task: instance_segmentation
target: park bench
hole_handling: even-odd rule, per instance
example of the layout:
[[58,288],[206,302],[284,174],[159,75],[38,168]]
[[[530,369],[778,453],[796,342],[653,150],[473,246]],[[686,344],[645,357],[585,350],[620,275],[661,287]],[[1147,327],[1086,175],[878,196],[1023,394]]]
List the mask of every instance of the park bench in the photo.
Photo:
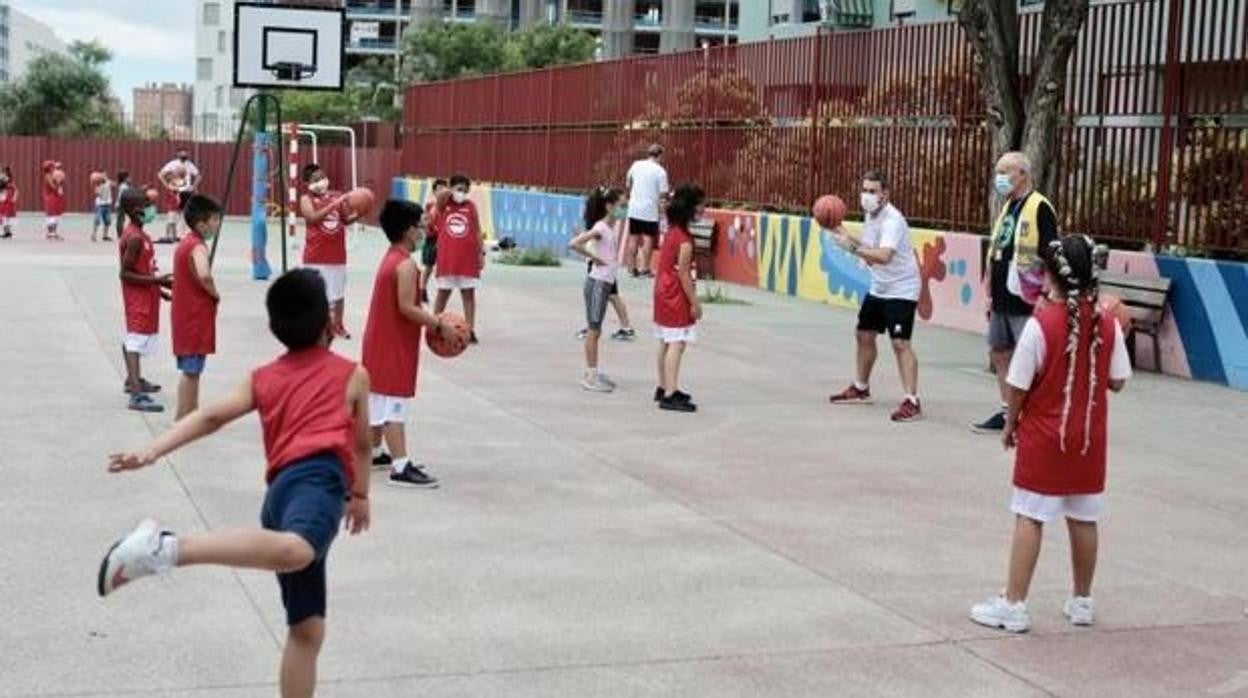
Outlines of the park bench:
[[713,219],[705,218],[691,221],[689,233],[693,239],[694,253],[694,266],[697,278],[714,279],[714,251],[716,223]]
[[1150,335],[1153,343],[1154,370],[1161,371],[1159,332],[1164,318],[1171,281],[1167,278],[1149,278],[1106,272],[1101,272],[1099,279],[1100,290],[1117,296],[1130,315],[1131,325],[1126,341],[1132,365],[1136,363],[1135,340],[1138,334]]

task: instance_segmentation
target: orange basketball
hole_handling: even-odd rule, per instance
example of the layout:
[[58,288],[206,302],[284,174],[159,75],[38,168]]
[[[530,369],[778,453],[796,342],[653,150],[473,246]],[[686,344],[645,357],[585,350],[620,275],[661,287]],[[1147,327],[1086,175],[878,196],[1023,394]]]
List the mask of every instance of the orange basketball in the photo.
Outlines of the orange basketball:
[[816,200],[812,208],[812,212],[819,225],[826,229],[834,228],[842,223],[847,212],[847,207],[843,200],[835,195],[828,194],[820,197]]
[[90,174],[90,181],[93,186],[98,186],[106,181],[106,177],[104,173],[96,171]]
[[363,187],[360,187],[350,190],[346,195],[346,206],[359,217],[365,216],[373,210],[376,200],[374,193],[370,189]]
[[1132,320],[1129,308],[1121,300],[1118,296],[1108,293],[1101,293],[1099,296],[1100,308],[1102,312],[1112,314],[1118,322],[1125,336],[1129,333],[1132,324]]
[[56,184],[61,184],[65,181],[66,176],[65,172],[61,169],[54,169],[52,172],[52,181]]
[[454,357],[464,352],[469,343],[470,331],[467,323],[463,316],[450,312],[445,312],[438,316],[446,330],[446,337],[431,328],[426,328],[425,336],[427,346],[435,355],[446,358]]

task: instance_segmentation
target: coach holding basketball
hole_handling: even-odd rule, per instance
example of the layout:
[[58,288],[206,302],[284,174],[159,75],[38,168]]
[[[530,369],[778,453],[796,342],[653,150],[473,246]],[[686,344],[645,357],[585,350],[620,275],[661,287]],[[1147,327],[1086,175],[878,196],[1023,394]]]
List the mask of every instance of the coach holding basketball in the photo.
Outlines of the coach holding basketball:
[[181,213],[190,197],[194,194],[200,179],[200,173],[187,150],[181,148],[172,159],[158,171],[158,178],[165,189],[164,206],[167,214],[166,235],[160,242],[172,243],[178,241],[177,230]]
[[1008,391],[1005,381],[1014,350],[1025,323],[1032,316],[1034,299],[1024,286],[1037,286],[1030,281],[1042,266],[1041,256],[1053,240],[1057,239],[1057,217],[1052,204],[1032,187],[1031,163],[1024,153],[1010,152],[1003,155],[996,164],[994,186],[997,193],[1006,199],[1004,207],[993,228],[988,254],[989,276],[988,282],[989,302],[987,340],[1003,406],[984,421],[970,425],[974,432],[1000,434],[1005,428]]
[[[667,172],[660,163],[664,150],[658,143],[649,146],[646,158],[634,162],[626,174],[629,193],[628,212],[629,238],[625,258],[630,268],[632,276],[652,275],[651,257],[659,235],[660,200],[670,189]],[[637,246],[640,241],[642,248],[642,263],[637,267]]]

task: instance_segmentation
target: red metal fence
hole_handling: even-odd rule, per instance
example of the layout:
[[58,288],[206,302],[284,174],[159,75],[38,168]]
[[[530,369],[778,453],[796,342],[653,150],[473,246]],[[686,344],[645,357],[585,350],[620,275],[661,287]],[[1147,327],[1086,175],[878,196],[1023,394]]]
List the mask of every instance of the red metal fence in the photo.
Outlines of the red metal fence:
[[[202,178],[201,192],[222,197],[233,144],[127,139],[81,139],[16,136],[0,136],[0,164],[8,164],[13,170],[21,198],[19,209],[38,210],[41,206],[41,182],[40,163],[48,159],[64,163],[67,176],[65,186],[70,211],[86,212],[92,209],[93,196],[89,183],[89,174],[94,171],[106,171],[113,175],[120,169],[130,170],[132,183],[155,183],[159,169],[181,148],[188,150],[200,170]],[[391,179],[400,173],[400,152],[394,149],[360,148],[357,152],[358,181],[384,197],[389,190]],[[226,207],[230,215],[244,215],[250,211],[252,157],[251,148],[247,144],[241,151],[232,193]],[[347,188],[350,183],[350,149],[342,146],[321,146],[319,150],[321,164],[336,187]]]
[[[820,192],[853,193],[860,173],[871,166],[891,172],[896,200],[914,221],[955,229],[980,230],[987,228],[986,196],[993,156],[969,46],[954,23],[941,23],[717,47],[705,50],[418,85],[406,93],[403,167],[408,173],[441,174],[462,170],[481,180],[572,190],[621,180],[628,164],[652,140],[667,146],[666,164],[673,179],[698,181],[717,202],[800,210]],[[1068,69],[1059,189],[1051,193],[1067,228],[1121,241],[1184,245],[1211,252],[1248,253],[1248,55],[1245,51],[1246,0],[1129,0],[1093,6]],[[1024,84],[1039,41],[1040,14],[1022,15]]]

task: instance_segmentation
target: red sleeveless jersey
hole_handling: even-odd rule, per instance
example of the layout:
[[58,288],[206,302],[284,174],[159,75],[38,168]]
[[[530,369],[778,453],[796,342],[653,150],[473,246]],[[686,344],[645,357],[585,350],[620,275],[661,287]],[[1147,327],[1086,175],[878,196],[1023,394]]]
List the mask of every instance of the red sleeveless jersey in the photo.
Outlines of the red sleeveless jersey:
[[63,189],[63,186],[50,184],[45,177],[44,182],[43,201],[45,214],[48,216],[60,216],[64,214],[66,209],[65,197]]
[[[1034,317],[1041,326],[1045,343],[1045,358],[1022,405],[1017,432],[1018,442],[1014,474],[1014,485],[1041,494],[1060,496],[1101,493],[1104,489],[1107,454],[1107,388],[1115,335],[1113,314],[1104,312],[1096,329],[1100,333],[1101,344],[1096,357],[1096,384],[1093,392],[1089,378],[1093,321],[1090,303],[1082,303],[1080,319],[1080,345],[1077,352],[1070,405],[1066,421],[1064,451],[1062,447],[1061,428],[1069,361],[1066,351],[1068,336],[1066,305],[1060,304],[1048,305],[1036,311]],[[1092,397],[1089,449],[1083,454],[1090,393]]]
[[341,461],[347,481],[352,483],[354,474],[353,419],[347,404],[347,390],[355,364],[322,346],[288,353],[252,373],[253,398],[261,421],[267,464],[266,481],[271,483],[281,469],[294,462],[321,453],[331,453]]
[[[410,398],[415,395],[417,380],[422,327],[401,315],[397,299],[399,265],[410,258],[409,252],[392,246],[384,256],[377,272],[362,346],[362,364],[369,372],[372,392],[389,396]],[[413,285],[414,300],[419,304],[419,287]]]
[[174,356],[206,355],[215,353],[215,327],[217,311],[217,303],[204,289],[198,280],[194,265],[193,253],[197,247],[205,246],[205,242],[196,231],[190,231],[179,243],[174,252],[173,265],[173,299],[171,305],[172,342]]
[[[161,300],[160,287],[154,284],[139,284],[122,281],[122,292],[127,332],[147,335],[158,334],[159,328],[160,304]],[[143,229],[129,222],[118,242],[121,255],[124,259],[124,252],[130,240],[138,238],[140,244],[140,252],[131,271],[144,275],[157,275],[157,270],[153,244]]]
[[459,204],[449,200],[439,214],[435,224],[437,252],[436,274],[441,277],[467,277],[476,278],[480,276],[482,246],[481,229],[477,210],[474,203],[469,201]]
[[[304,249],[303,260],[305,264],[340,265],[346,264],[347,259],[345,235],[346,227],[339,210],[336,208],[328,213],[326,217],[316,224],[308,223],[306,244]],[[314,208],[320,209],[339,196],[339,192],[328,192],[323,195],[308,194]]]
[[17,200],[19,192],[14,184],[10,183],[8,187],[0,191],[0,217],[12,218],[17,216]]
[[682,328],[695,324],[692,314],[692,306],[681,285],[677,269],[680,248],[683,243],[693,244],[692,238],[686,230],[678,226],[671,225],[663,237],[659,253],[658,268],[653,292],[654,322],[661,327]]

